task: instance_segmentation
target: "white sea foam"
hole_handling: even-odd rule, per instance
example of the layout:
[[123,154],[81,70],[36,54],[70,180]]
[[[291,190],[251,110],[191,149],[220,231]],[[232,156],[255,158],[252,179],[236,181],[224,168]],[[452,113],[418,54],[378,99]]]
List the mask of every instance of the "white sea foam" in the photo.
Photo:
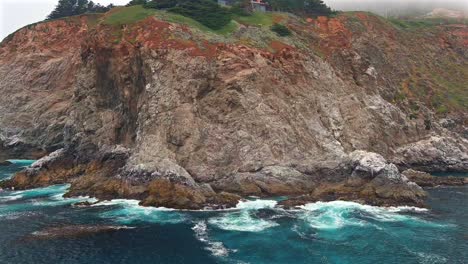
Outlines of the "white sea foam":
[[334,201],[330,202],[322,202],[310,203],[299,207],[304,211],[299,217],[308,222],[311,227],[318,229],[338,229],[347,226],[362,226],[371,224],[368,220],[373,219],[379,222],[412,222],[410,221],[431,225],[440,225],[428,222],[418,217],[400,214],[406,212],[414,212],[419,213],[428,211],[427,209],[412,207],[379,207],[359,204],[359,203],[344,201]]
[[8,195],[10,196],[6,196],[0,197],[0,202],[11,201],[17,200],[22,198],[24,196],[20,195]]
[[420,261],[420,263],[427,264],[438,264],[447,263],[447,259],[444,257],[436,254],[430,253],[416,252],[416,254],[418,257]]
[[122,224],[131,224],[139,221],[143,222],[160,223],[179,223],[185,221],[185,216],[179,212],[175,210],[161,207],[160,208],[140,206],[138,200],[114,199],[116,200],[104,201],[91,205],[95,207],[98,206],[117,206],[117,208],[110,208],[110,210],[105,212],[101,214],[101,217],[111,219],[116,221]]
[[271,200],[263,200],[259,199],[257,200],[249,200],[239,201],[239,202],[236,207],[236,209],[239,209],[244,210],[242,209],[250,210],[265,209],[269,209],[273,208],[277,205],[277,201]]
[[279,226],[276,222],[259,218],[254,215],[255,211],[261,209],[272,209],[276,206],[277,202],[273,200],[255,200],[251,201],[240,201],[236,207],[237,211],[233,212],[226,213],[221,216],[209,219],[208,223],[217,227],[224,230],[247,232],[259,232],[272,227]]
[[0,201],[9,201],[24,200],[35,206],[52,206],[69,204],[83,201],[87,201],[92,202],[97,200],[87,197],[64,198],[63,196],[68,189],[70,185],[66,184],[64,185],[56,185],[42,188],[38,188],[27,190],[10,192],[9,195],[0,197]]
[[206,249],[212,253],[212,255],[220,257],[224,257],[228,256],[231,250],[229,250],[224,246],[222,242],[214,241],[210,240],[208,233],[208,229],[205,221],[201,221],[201,222],[196,223],[192,230],[194,230],[196,236],[198,240],[206,244],[208,246],[204,249]]
[[41,188],[29,189],[31,190],[18,191],[12,192],[11,195],[16,195],[26,199],[41,197],[53,196],[58,195],[62,195],[69,189],[70,185],[69,184],[65,184],[63,185],[55,185]]

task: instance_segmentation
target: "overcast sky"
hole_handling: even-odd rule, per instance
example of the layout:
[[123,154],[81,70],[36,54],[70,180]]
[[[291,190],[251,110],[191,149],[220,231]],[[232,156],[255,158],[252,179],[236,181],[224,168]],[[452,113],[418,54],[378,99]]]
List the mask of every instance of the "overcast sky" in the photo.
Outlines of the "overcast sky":
[[[0,41],[9,34],[26,25],[43,20],[54,8],[58,0],[0,0]],[[324,0],[333,8],[339,10],[359,10],[379,12],[381,13],[388,9],[393,10],[407,10],[411,4],[419,8],[430,9],[437,7],[443,7],[455,9],[461,9],[468,10],[468,0]],[[99,3],[105,5],[112,3],[116,5],[124,5],[131,0],[94,0],[95,3]]]

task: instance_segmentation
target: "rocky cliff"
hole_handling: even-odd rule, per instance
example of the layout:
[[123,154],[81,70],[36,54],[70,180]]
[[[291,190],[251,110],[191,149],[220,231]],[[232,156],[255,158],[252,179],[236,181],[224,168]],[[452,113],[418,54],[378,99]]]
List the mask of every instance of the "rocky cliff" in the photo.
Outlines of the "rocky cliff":
[[220,34],[181,23],[174,23],[159,13],[124,24],[109,23],[107,18],[126,9],[116,9],[102,16],[90,15],[42,23],[22,29],[3,41],[0,47],[0,146],[0,160],[13,157],[45,157],[1,186],[5,187],[28,188],[66,182],[73,183],[68,196],[91,195],[103,199],[119,197],[140,199],[143,205],[194,209],[235,205],[241,197],[287,195],[301,200],[350,199],[378,205],[410,204],[422,205],[425,192],[398,171],[411,168],[426,171],[468,171],[467,88],[468,28],[463,25],[434,26],[415,29],[402,28],[379,17],[364,13],[345,13],[335,18],[301,19],[285,14],[270,14],[271,20],[287,24],[294,34],[289,37],[278,37],[265,26],[237,23],[232,32]]

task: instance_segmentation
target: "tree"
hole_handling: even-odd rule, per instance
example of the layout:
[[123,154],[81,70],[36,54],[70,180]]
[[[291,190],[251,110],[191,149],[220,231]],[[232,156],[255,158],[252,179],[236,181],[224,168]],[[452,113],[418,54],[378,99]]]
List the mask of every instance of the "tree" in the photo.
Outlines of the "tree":
[[132,0],[125,6],[141,5],[145,5],[147,2],[147,0]]
[[274,11],[280,11],[289,12],[300,15],[329,15],[335,13],[321,0],[266,0]]
[[331,8],[326,5],[322,0],[305,0],[304,10],[306,14],[311,15],[328,15],[334,13],[331,9]]
[[51,19],[55,19],[68,16],[72,16],[74,11],[74,7],[76,3],[76,0],[59,0],[59,1],[55,9],[48,15],[47,19],[49,20]]
[[71,16],[78,15],[86,13],[103,13],[109,11],[114,5],[110,5],[106,7],[99,4],[95,4],[93,1],[83,0],[59,0],[59,1],[56,7],[47,17],[48,20]]

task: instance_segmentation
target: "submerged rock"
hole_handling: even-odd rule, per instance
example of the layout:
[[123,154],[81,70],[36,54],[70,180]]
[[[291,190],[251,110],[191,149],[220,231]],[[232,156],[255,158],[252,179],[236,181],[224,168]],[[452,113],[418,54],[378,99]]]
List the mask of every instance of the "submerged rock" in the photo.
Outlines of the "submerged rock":
[[13,164],[12,162],[6,161],[0,161],[0,166],[9,166]]
[[27,238],[32,239],[49,239],[72,238],[76,238],[94,235],[95,234],[102,233],[115,232],[121,230],[127,229],[131,229],[131,227],[123,226],[118,226],[96,225],[97,226],[89,225],[72,225],[70,226],[56,227],[46,228],[42,230],[34,232]]

